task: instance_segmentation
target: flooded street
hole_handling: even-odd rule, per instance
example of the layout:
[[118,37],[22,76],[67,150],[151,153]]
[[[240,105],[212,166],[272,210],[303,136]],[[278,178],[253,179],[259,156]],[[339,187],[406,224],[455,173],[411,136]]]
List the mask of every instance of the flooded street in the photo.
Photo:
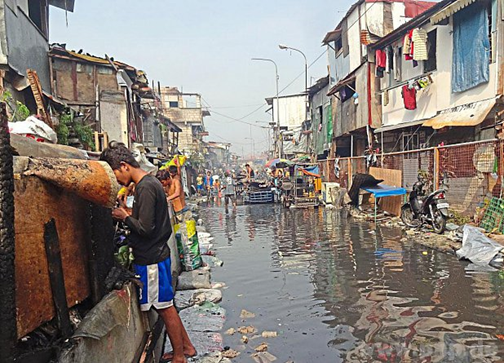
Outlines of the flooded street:
[[[341,217],[338,211],[323,210],[286,210],[276,205],[238,206],[237,211],[226,213],[223,207],[202,207],[199,214],[214,237],[214,247],[225,266],[213,270],[211,279],[227,283],[222,306],[228,311],[225,329],[253,325],[259,331],[278,331],[278,338],[252,338],[245,347],[240,340],[242,334],[224,335],[224,344],[243,353],[233,362],[251,362],[255,347],[264,342],[268,343],[268,351],[283,362],[495,362],[504,357],[504,342],[497,337],[504,332],[504,273],[477,271],[455,257],[430,250],[409,242],[402,242],[401,230],[383,228],[373,231],[370,224]],[[240,313],[243,308],[256,314],[255,318],[241,320]]]

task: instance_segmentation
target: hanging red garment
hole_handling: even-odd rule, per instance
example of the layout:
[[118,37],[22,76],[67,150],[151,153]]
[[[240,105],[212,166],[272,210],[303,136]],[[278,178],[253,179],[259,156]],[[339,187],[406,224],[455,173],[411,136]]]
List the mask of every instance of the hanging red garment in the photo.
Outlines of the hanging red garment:
[[375,54],[376,62],[376,66],[385,69],[386,67],[387,58],[387,54],[386,52],[381,50],[377,50]]
[[405,37],[404,46],[403,52],[405,57],[405,60],[413,60],[414,43],[413,43],[412,39],[413,29],[411,29],[407,34]]
[[417,108],[416,95],[416,90],[414,87],[410,89],[408,85],[404,85],[402,88],[402,96],[404,101],[404,105],[407,110],[414,110]]

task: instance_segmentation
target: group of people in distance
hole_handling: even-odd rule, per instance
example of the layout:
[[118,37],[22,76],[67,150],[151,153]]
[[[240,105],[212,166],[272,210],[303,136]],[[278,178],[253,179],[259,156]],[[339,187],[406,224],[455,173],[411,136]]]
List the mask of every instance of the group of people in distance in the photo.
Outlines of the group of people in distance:
[[[199,196],[206,195],[209,201],[221,202],[219,201],[224,198],[226,210],[231,202],[235,209],[237,204],[236,186],[237,176],[233,170],[227,170],[220,175],[217,173],[213,173],[208,169],[205,175],[199,174],[196,180],[197,184],[196,189]],[[248,183],[254,179],[255,175],[254,171],[249,164],[246,164],[244,172],[245,176],[243,180],[244,183]]]

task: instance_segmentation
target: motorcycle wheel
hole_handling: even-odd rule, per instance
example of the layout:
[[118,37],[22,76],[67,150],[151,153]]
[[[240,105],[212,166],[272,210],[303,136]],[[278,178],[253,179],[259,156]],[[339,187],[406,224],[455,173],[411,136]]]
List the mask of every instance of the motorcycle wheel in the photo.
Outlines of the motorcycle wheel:
[[446,225],[446,218],[440,211],[436,209],[434,212],[434,217],[432,222],[432,226],[435,233],[441,234],[445,231]]
[[401,219],[403,223],[407,226],[411,228],[415,228],[419,226],[419,222],[414,217],[413,211],[411,209],[409,205],[408,205],[401,207]]

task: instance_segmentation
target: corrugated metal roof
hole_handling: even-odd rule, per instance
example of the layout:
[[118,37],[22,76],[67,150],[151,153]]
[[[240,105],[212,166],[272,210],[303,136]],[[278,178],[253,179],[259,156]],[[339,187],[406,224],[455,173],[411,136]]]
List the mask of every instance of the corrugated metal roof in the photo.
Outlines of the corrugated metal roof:
[[457,0],[456,2],[448,6],[441,11],[431,17],[431,22],[432,24],[436,24],[447,18],[471,4],[475,2],[477,0]]
[[[57,55],[64,56],[74,58],[87,62],[98,64],[111,66],[110,62],[108,59],[95,56],[87,54],[83,54],[78,52],[68,50],[64,48],[57,46],[53,46],[50,50],[50,55],[55,56],[59,56]],[[117,61],[113,61],[113,64],[118,67],[131,70],[136,70],[136,68],[125,63]]]

